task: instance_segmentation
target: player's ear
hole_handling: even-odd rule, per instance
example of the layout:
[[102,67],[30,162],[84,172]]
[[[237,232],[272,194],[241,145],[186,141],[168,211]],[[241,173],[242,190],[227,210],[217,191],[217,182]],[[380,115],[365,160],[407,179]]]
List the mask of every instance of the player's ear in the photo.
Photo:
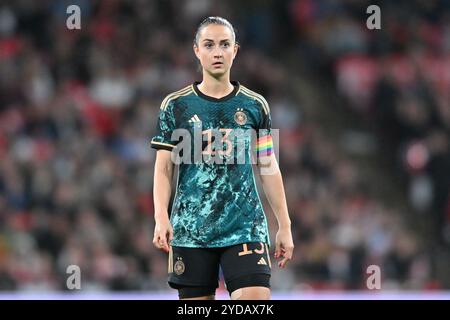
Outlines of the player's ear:
[[193,50],[198,60],[199,59],[200,61],[199,54],[199,49],[198,47],[194,42],[193,46]]
[[237,42],[235,42],[233,53],[233,59],[235,58],[240,47],[239,43]]

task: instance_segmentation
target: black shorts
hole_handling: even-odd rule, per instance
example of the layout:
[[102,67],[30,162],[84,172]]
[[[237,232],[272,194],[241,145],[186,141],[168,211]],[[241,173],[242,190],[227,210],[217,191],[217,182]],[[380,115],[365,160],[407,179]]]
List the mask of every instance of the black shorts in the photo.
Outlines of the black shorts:
[[196,248],[172,247],[169,253],[169,277],[168,282],[171,287],[179,290],[179,294],[180,298],[189,298],[201,296],[214,295],[216,289],[219,285],[219,267],[221,267],[225,280],[226,287],[230,294],[237,289],[252,286],[262,286],[270,288],[271,262],[267,244],[261,243],[248,243],[220,248]]

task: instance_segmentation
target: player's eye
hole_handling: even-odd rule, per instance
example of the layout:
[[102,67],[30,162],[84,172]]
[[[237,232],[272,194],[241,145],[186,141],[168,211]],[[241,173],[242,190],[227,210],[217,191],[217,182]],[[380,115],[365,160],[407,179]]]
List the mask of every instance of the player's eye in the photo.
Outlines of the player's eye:
[[206,43],[205,46],[208,50],[209,49],[213,47],[213,44],[211,43]]
[[226,42],[224,43],[222,43],[222,47],[227,48],[230,46],[230,43]]

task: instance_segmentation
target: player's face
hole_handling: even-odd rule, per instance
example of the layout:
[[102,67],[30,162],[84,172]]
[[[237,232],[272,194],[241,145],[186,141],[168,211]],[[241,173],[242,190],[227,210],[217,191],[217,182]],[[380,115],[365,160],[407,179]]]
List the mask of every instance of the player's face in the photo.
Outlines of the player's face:
[[201,30],[199,39],[198,46],[194,46],[194,51],[202,66],[204,72],[206,72],[215,77],[220,77],[228,72],[229,72],[237,52],[238,47],[233,39],[232,31],[226,26],[214,24],[210,24]]

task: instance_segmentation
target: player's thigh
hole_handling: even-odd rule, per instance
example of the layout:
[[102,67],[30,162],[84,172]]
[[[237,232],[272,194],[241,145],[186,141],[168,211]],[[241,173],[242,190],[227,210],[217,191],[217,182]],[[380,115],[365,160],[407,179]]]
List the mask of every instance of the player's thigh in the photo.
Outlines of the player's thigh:
[[226,286],[232,298],[241,299],[266,299],[270,298],[270,287],[271,263],[267,245],[263,243],[247,243],[233,246],[226,249],[221,256],[221,264],[225,278]]
[[271,293],[270,288],[262,286],[255,286],[251,287],[244,287],[236,289],[233,290],[230,294],[231,299],[234,300],[269,300],[271,296]]
[[205,248],[196,248],[172,247],[169,253],[169,273],[168,282],[171,287],[178,290],[180,299],[199,298],[209,299],[215,295],[215,291],[218,286],[218,279],[220,256],[217,250]]

